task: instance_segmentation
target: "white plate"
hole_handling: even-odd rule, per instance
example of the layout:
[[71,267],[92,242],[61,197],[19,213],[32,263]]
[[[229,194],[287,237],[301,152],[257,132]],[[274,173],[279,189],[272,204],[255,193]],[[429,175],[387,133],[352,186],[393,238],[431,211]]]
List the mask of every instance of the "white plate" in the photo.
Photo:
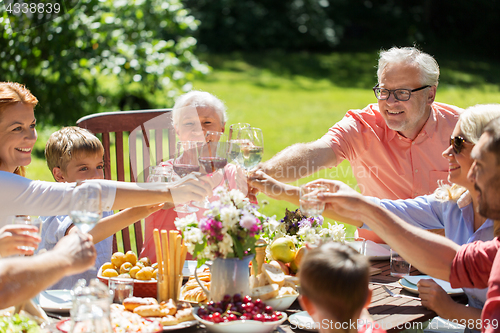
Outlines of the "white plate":
[[318,332],[319,328],[319,322],[315,323],[311,316],[306,312],[308,311],[302,311],[297,313],[296,313],[289,316],[288,320],[291,324],[290,328],[293,330],[295,329],[299,329],[311,332]]
[[366,254],[370,259],[375,260],[385,260],[390,259],[390,246],[386,244],[379,244],[369,240],[367,240],[366,243]]
[[216,333],[236,333],[234,332],[243,333],[266,333],[274,331],[275,329],[287,319],[287,313],[281,312],[282,316],[283,316],[281,320],[273,322],[263,322],[252,320],[241,320],[223,323],[216,324],[202,319],[197,315],[198,308],[194,308],[193,313],[194,317],[201,323],[205,325],[208,331]]
[[70,311],[72,307],[71,291],[66,289],[60,290],[49,290],[43,291],[39,294],[38,299],[38,303],[43,310],[51,312],[61,312],[66,313]]
[[[183,277],[186,277],[193,276],[197,265],[197,261],[195,260],[186,260],[184,263],[183,269],[182,271]],[[209,266],[203,265],[196,271],[201,272],[206,268]]]
[[163,326],[163,331],[172,331],[181,329],[194,326],[197,325],[198,321],[196,320],[191,320],[189,321],[183,322],[179,324],[175,325],[167,326]]
[[280,296],[263,301],[266,305],[270,306],[275,310],[280,311],[284,311],[288,309],[298,297],[298,293],[295,295],[288,295]]
[[420,279],[432,279],[446,291],[450,295],[458,295],[464,293],[463,289],[459,288],[452,288],[449,282],[431,277],[427,275],[419,275],[415,276],[408,276],[403,278],[399,280],[400,285],[406,290],[416,294],[419,294],[417,284]]

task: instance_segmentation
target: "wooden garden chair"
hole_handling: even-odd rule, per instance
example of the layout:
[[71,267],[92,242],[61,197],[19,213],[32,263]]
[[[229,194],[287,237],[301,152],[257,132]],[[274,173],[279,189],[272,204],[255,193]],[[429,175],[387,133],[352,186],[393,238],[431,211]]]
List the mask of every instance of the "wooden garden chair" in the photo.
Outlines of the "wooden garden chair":
[[[104,171],[105,179],[122,181],[145,182],[149,172],[149,166],[156,165],[160,162],[166,160],[175,153],[175,131],[172,124],[172,109],[157,109],[155,110],[123,111],[98,113],[86,116],[76,121],[79,127],[87,129],[101,138],[104,148]],[[141,221],[137,221],[131,226],[126,228],[114,235],[113,240],[113,253],[122,248],[124,252],[131,250],[139,254],[143,245],[143,229]],[[136,248],[132,247],[131,238],[135,239]],[[124,140],[128,135],[128,143]],[[110,154],[114,149],[115,155]],[[121,246],[117,245],[120,241]]]

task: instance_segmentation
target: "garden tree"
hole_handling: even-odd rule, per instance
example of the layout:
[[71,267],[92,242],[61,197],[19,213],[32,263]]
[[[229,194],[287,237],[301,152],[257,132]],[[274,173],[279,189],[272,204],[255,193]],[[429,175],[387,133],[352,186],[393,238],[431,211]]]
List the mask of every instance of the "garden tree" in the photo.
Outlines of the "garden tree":
[[[83,115],[105,110],[130,109],[171,106],[174,96],[191,89],[190,81],[197,75],[207,73],[209,68],[200,62],[193,53],[197,40],[191,36],[200,24],[178,0],[83,0],[73,3],[75,8],[69,8],[67,13],[44,24],[35,16],[28,22],[32,27],[23,31],[14,18],[11,27],[8,12],[3,10],[0,19],[0,80],[21,82],[26,85],[40,101],[36,114],[38,119],[60,125],[70,125]],[[4,5],[0,0],[0,9]]]

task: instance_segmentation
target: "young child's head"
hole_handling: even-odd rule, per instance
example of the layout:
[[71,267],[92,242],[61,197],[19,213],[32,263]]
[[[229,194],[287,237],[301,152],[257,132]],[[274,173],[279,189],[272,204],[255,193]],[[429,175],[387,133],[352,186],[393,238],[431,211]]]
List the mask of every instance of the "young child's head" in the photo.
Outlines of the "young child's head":
[[315,248],[309,249],[301,262],[299,273],[301,293],[301,304],[309,313],[314,320],[321,323],[324,319],[342,323],[351,321],[356,322],[363,308],[371,302],[371,291],[368,287],[369,279],[369,263],[367,258],[348,246],[337,243],[327,243]]
[[103,160],[104,149],[99,139],[87,130],[77,127],[64,127],[51,135],[45,147],[45,155],[48,166],[57,182],[74,182],[78,180],[95,179],[104,179],[104,174],[103,169],[104,165]]

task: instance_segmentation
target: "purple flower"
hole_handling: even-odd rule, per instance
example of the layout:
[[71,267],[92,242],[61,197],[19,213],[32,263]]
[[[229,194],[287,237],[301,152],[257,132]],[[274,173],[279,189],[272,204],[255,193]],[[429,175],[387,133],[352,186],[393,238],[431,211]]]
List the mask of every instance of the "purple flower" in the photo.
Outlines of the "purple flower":
[[304,219],[303,218],[300,222],[299,220],[299,228],[310,228],[312,225],[312,219],[308,218]]

